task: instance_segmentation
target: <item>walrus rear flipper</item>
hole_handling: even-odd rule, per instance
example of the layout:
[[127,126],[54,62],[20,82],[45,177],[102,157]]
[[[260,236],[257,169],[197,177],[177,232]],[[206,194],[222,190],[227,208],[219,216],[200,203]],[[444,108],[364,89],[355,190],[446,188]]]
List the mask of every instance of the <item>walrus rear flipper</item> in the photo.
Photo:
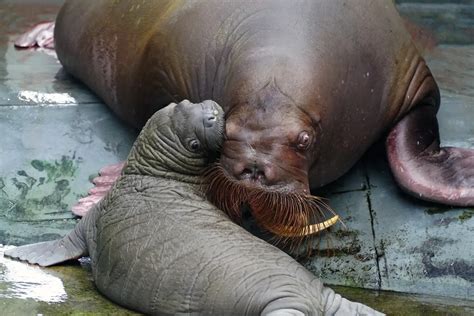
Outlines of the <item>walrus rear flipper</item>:
[[386,143],[388,159],[393,173],[400,186],[409,193],[421,199],[450,205],[463,206],[474,206],[474,149],[469,149],[450,147],[440,148],[440,141],[435,107],[429,106],[419,106],[411,111],[407,116],[400,121],[390,133]]
[[86,244],[82,235],[78,235],[82,226],[80,222],[76,227],[76,229],[61,239],[33,244],[21,246],[11,249],[5,251],[4,255],[10,258],[25,261],[31,264],[36,264],[42,266],[49,266],[61,263],[67,261],[77,259],[88,254]]

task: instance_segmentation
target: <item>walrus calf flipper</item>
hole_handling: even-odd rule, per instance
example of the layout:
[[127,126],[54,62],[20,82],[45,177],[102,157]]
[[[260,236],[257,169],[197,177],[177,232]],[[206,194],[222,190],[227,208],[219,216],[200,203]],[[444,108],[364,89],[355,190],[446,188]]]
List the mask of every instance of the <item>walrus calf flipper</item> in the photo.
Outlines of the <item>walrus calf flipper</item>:
[[87,196],[79,200],[77,204],[72,207],[72,211],[74,215],[82,217],[100,201],[106,194],[111,188],[115,181],[120,177],[122,170],[124,166],[124,162],[120,162],[115,164],[109,165],[103,168],[99,171],[99,175],[92,180],[94,187],[90,189]]
[[80,258],[88,255],[88,253],[85,238],[85,227],[91,222],[87,219],[93,218],[93,214],[89,214],[83,220],[79,222],[75,229],[61,239],[21,246],[11,249],[5,251],[4,256],[27,262],[31,264],[36,264],[45,267]]
[[445,204],[463,206],[474,206],[474,149],[469,149],[449,147],[440,147],[440,140],[435,106],[418,106],[401,120],[391,132],[386,143],[388,157],[393,174],[403,189],[414,196],[427,200]]

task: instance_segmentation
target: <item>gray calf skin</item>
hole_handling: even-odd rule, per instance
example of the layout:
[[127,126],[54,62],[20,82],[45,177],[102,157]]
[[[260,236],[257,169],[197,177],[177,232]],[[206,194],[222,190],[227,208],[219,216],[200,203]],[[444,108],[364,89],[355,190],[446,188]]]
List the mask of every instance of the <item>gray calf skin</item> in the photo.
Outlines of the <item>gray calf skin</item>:
[[99,291],[118,304],[147,314],[166,315],[186,314],[195,315],[379,315],[379,313],[363,305],[345,300],[323,285],[321,281],[284,252],[254,236],[233,222],[221,211],[208,202],[201,192],[202,173],[208,165],[209,154],[216,153],[223,140],[224,119],[222,109],[210,100],[196,105],[184,100],[160,110],[149,120],[132,149],[122,175],[104,199],[85,216],[71,233],[59,240],[24,246],[6,251],[6,256],[42,266],[49,266],[87,255],[91,257],[93,277]]

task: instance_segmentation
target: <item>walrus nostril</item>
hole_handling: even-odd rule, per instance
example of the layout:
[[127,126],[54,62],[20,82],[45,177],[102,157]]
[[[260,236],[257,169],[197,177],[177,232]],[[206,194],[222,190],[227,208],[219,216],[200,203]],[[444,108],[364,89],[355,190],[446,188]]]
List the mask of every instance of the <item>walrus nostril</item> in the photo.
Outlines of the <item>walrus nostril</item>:
[[206,128],[213,127],[216,121],[217,121],[217,117],[213,115],[209,115],[204,117],[203,120],[204,125]]
[[258,181],[262,182],[266,179],[265,172],[261,170],[255,165],[252,166],[248,168],[243,169],[240,175],[240,179],[243,180],[247,180]]
[[253,173],[251,169],[246,168],[244,169],[243,170],[241,174],[243,176],[249,176],[249,178],[252,174]]

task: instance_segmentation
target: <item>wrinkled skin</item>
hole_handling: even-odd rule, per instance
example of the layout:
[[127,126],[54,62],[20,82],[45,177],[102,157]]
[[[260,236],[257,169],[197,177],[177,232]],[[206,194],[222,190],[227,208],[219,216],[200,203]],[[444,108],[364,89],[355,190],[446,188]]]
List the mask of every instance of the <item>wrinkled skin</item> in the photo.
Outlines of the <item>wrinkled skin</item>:
[[[404,117],[415,123],[397,125],[404,133],[393,133],[387,145],[391,167],[402,188],[417,197],[453,205],[474,205],[474,150],[440,150],[435,116],[439,105],[439,93],[437,85],[406,30],[391,0],[373,1],[368,7],[352,1],[337,0],[263,1],[190,1],[103,1],[67,1],[57,19],[55,31],[57,54],[66,70],[87,84],[123,119],[138,128],[157,110],[170,102],[188,99],[195,102],[210,98],[222,105],[226,114],[226,131],[228,137],[223,146],[222,163],[229,177],[249,185],[272,191],[306,193],[338,178],[348,170],[372,144]],[[432,131],[434,145],[411,150],[427,130]],[[422,109],[429,125],[415,119],[412,109]],[[445,159],[433,159],[441,152],[447,152]]]
[[[157,112],[143,129],[128,158],[122,175],[108,194],[79,222],[74,231],[59,240],[24,246],[6,251],[6,256],[45,266],[51,265],[86,255],[91,257],[93,277],[99,291],[117,303],[146,314],[241,315],[380,315],[375,311],[358,303],[347,301],[322,284],[315,276],[282,251],[248,233],[211,204],[199,192],[201,175],[208,163],[208,153],[216,152],[223,139],[223,113],[214,102],[207,101],[197,106],[185,101],[177,105],[173,104]],[[196,139],[200,145],[195,149]]]

